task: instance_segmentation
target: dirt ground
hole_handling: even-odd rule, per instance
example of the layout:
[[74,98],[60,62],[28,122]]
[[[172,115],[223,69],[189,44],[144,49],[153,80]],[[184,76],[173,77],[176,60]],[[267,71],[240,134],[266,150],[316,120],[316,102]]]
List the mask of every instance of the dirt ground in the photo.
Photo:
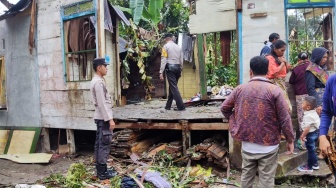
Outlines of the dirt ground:
[[[77,157],[71,158],[63,156],[53,156],[53,157],[48,164],[20,164],[7,160],[0,159],[0,188],[11,188],[18,184],[27,184],[31,185],[36,184],[36,182],[50,176],[52,174],[60,173],[65,176],[71,164],[81,162],[88,164],[93,160],[93,152],[86,152],[84,153],[80,153]],[[240,182],[241,172],[237,170],[231,169],[230,181],[231,185],[217,184],[209,187],[224,188],[234,188],[240,186]],[[302,180],[300,184],[296,183],[296,181],[290,180],[285,181],[280,185],[276,185],[277,188],[298,187],[312,187],[310,186],[305,186],[305,181],[306,181],[312,178],[298,178]],[[221,180],[225,179],[226,170],[224,169],[218,171],[214,169],[212,174],[221,174],[222,177]],[[258,178],[257,176],[255,182],[257,182]]]
[[72,163],[81,162],[79,161],[89,160],[92,155],[91,153],[82,154],[75,158],[70,158],[59,156],[61,157],[52,158],[48,164],[21,164],[13,162],[8,160],[0,159],[0,187],[13,187],[18,184],[35,184],[35,182],[56,173],[66,174],[69,167]]

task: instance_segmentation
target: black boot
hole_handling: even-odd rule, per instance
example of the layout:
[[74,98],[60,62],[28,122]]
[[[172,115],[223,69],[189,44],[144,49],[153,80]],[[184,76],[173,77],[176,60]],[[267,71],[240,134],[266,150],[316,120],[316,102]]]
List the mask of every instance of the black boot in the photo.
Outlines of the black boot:
[[109,179],[115,176],[116,174],[117,173],[113,173],[109,170],[107,170],[107,165],[105,164],[96,164],[97,174],[98,178],[101,180]]

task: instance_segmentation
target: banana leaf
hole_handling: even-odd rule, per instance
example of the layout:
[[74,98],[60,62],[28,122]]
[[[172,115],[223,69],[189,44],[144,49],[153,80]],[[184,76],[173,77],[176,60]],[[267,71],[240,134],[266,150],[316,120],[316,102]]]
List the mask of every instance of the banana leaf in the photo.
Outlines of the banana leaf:
[[136,25],[138,25],[142,16],[142,14],[144,7],[144,0],[131,0],[129,1],[130,7],[132,10],[133,20]]
[[151,15],[151,19],[154,24],[157,25],[161,19],[161,16],[160,11],[163,7],[163,0],[150,0],[148,9],[148,13]]

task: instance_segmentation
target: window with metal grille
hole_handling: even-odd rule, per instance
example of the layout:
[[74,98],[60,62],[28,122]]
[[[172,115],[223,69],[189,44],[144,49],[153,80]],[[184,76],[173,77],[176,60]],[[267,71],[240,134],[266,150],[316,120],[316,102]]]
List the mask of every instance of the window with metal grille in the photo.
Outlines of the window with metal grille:
[[65,72],[65,77],[66,81],[70,82],[75,81],[88,81],[92,79],[93,72],[93,68],[92,66],[93,60],[96,56],[96,39],[94,23],[95,23],[94,10],[94,5],[93,1],[83,1],[83,2],[72,4],[62,8],[63,30],[63,57]]
[[287,6],[287,22],[288,44],[289,61],[293,64],[296,64],[298,60],[297,57],[299,52],[307,52],[309,55],[313,49],[317,47],[324,47],[330,51],[329,56],[329,60],[327,64],[328,70],[334,70],[334,48],[333,25],[333,7],[328,7],[330,2],[335,3],[330,0],[288,0]]

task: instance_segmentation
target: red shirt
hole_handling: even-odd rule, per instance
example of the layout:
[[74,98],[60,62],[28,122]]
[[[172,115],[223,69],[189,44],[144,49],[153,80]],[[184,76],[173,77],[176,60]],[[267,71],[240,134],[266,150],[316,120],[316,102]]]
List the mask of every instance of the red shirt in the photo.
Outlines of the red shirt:
[[230,132],[233,138],[239,141],[244,141],[258,144],[266,146],[277,145],[280,141],[281,130],[285,136],[287,141],[293,141],[294,137],[291,118],[288,110],[288,106],[281,88],[275,85],[263,78],[253,78],[249,83],[243,84],[237,87],[222,104],[221,111],[226,118],[229,119],[229,126]]
[[[285,78],[287,73],[286,70],[286,66],[282,66],[284,67],[280,70],[280,65],[277,64],[275,58],[273,56],[269,55],[265,57],[269,60],[269,64],[267,78],[271,79],[276,78]],[[275,75],[274,75],[277,71],[278,73]]]

